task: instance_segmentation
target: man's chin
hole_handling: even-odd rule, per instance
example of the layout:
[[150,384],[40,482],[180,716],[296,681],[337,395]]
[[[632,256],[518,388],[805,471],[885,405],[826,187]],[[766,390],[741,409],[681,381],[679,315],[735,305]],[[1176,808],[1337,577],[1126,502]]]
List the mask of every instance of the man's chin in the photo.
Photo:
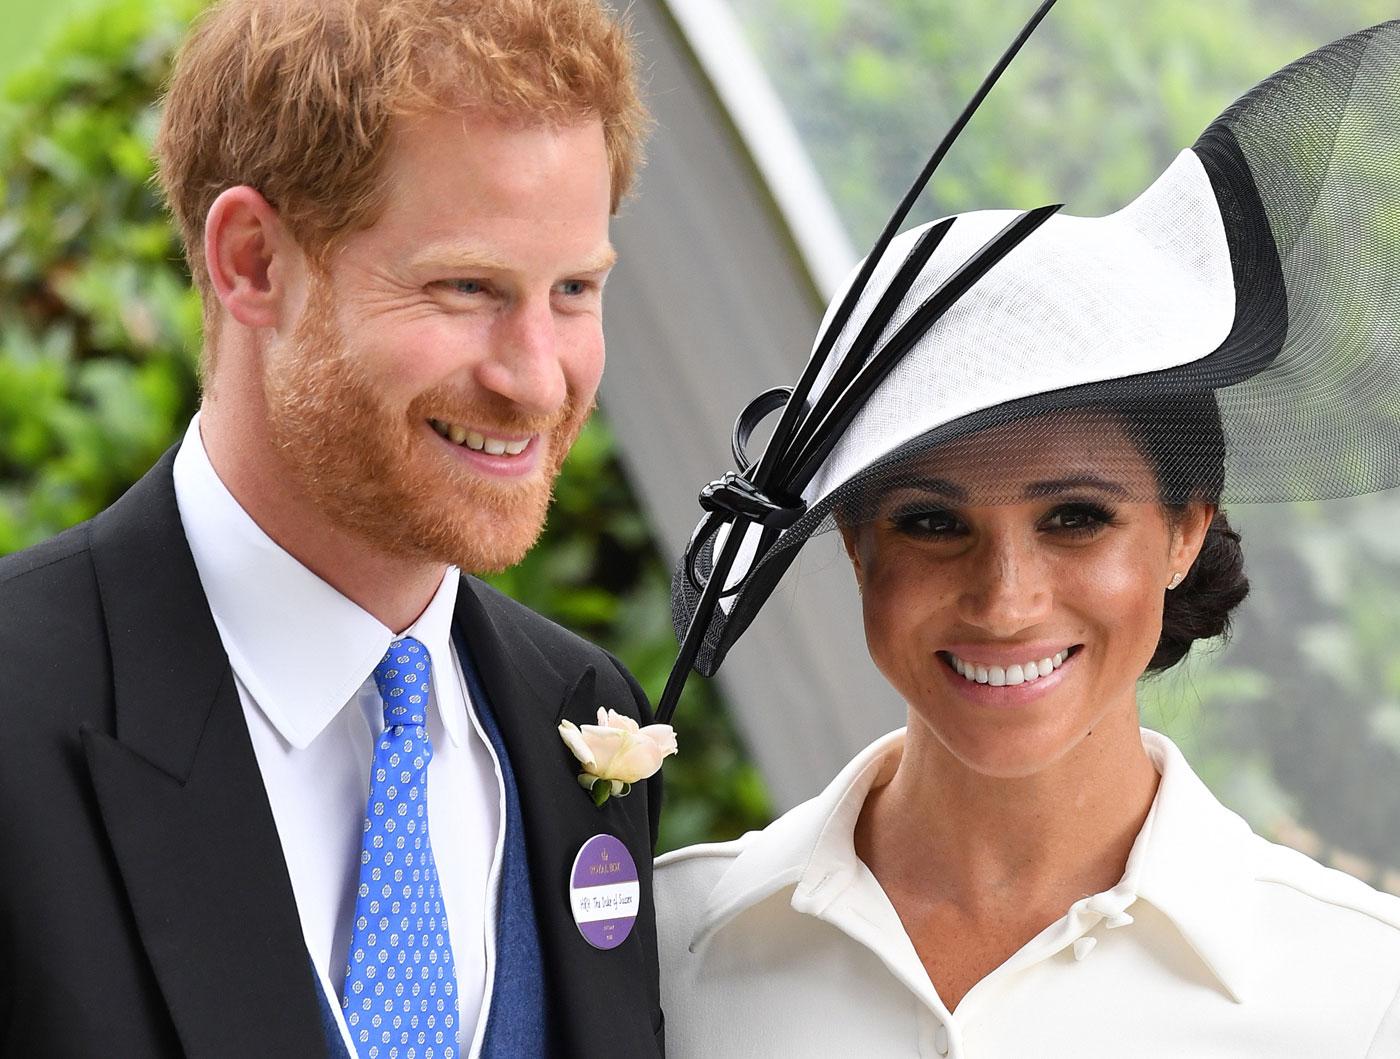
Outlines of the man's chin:
[[[491,479],[456,467],[445,487],[434,489],[425,482],[419,496],[427,501],[418,513],[419,540],[436,561],[446,562],[469,574],[497,574],[521,562],[538,541],[543,532],[563,458],[582,425],[577,423],[570,431],[545,433],[539,438],[542,449],[532,473],[523,479]],[[451,497],[453,511],[447,511],[444,497]]]
[[469,532],[459,536],[451,549],[444,549],[441,557],[465,573],[478,574],[497,574],[520,563],[535,545],[544,530],[545,511],[541,510],[537,519],[513,518],[509,524],[494,524],[486,532]]
[[500,505],[498,497],[466,503],[470,509],[454,519],[438,511],[425,512],[426,517],[415,527],[410,523],[402,527],[409,532],[399,538],[398,543],[422,558],[451,565],[470,574],[496,574],[518,564],[537,542],[544,528],[549,498],[531,495],[515,497],[509,506]]

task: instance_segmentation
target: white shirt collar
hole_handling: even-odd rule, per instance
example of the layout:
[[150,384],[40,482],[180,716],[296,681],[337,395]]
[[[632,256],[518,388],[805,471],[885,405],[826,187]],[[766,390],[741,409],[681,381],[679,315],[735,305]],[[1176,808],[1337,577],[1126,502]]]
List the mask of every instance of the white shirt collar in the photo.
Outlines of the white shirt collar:
[[[1241,854],[1252,835],[1246,823],[1216,800],[1168,738],[1143,728],[1143,744],[1162,777],[1152,808],[1131,850],[1122,880],[1109,891],[1074,903],[1068,914],[1115,920],[1137,899],[1148,901],[1168,917],[1213,976],[1239,1002],[1247,985],[1253,918],[1246,891],[1252,877]],[[791,886],[794,910],[820,916],[865,872],[854,851],[854,830],[868,792],[892,778],[905,737],[902,729],[877,740],[852,760],[823,792],[752,836],[711,892],[690,943],[693,952],[740,912]]]
[[[297,749],[305,749],[351,700],[399,634],[413,636],[426,646],[432,658],[435,690],[451,671],[451,631],[459,578],[457,569],[449,567],[427,608],[409,629],[397,634],[309,570],[275,542],[254,521],[218,477],[203,445],[196,413],[174,461],[173,475],[179,513],[210,608],[233,670],[281,737]],[[462,745],[464,718],[455,710],[442,710],[444,728],[453,745]]]

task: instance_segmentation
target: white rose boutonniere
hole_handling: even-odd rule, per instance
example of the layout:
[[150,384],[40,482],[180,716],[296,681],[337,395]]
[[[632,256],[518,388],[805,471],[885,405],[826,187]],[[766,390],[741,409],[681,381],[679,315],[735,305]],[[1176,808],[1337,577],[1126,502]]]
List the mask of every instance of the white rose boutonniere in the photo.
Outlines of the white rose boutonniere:
[[578,726],[567,720],[560,723],[558,730],[568,748],[584,768],[577,778],[580,785],[589,790],[596,805],[601,806],[612,796],[624,796],[629,793],[632,784],[648,778],[658,771],[665,758],[678,752],[677,740],[673,728],[666,724],[655,724],[642,727],[630,717],[605,708],[598,708],[598,724]]

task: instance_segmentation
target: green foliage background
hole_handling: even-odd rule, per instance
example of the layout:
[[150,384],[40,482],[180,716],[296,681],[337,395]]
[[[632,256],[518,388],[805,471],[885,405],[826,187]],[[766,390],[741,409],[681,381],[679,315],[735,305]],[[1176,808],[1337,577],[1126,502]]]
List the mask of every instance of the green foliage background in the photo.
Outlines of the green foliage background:
[[[0,78],[18,60],[28,64],[7,80],[0,102],[0,554],[34,543],[110,504],[177,437],[196,405],[199,310],[166,219],[149,185],[153,103],[174,46],[201,0],[0,0]],[[1205,652],[1142,690],[1144,719],[1175,737],[1216,792],[1261,829],[1394,890],[1400,885],[1400,651],[1400,499],[1382,496],[1316,506],[1238,509],[1255,589],[1229,651]],[[1098,0],[1063,0],[949,157],[919,214],[1066,200],[1077,214],[1109,211],[1130,199],[1237,93],[1284,62],[1339,34],[1392,16],[1391,0],[1162,0],[1131,4]],[[961,105],[1032,5],[1027,0],[731,0],[859,246],[869,242],[949,118]],[[675,649],[668,621],[666,576],[600,417],[586,431],[567,463],[543,542],[520,566],[497,579],[503,590],[616,651],[656,695]],[[667,766],[669,799],[661,847],[737,834],[768,819],[769,801],[711,686],[692,680],[679,714],[685,752]],[[36,55],[20,44],[26,29],[66,8],[80,13],[51,47]]]
[[[36,543],[108,506],[178,438],[197,405],[200,307],[182,260],[180,246],[151,184],[157,96],[176,46],[201,0],[103,0],[84,9],[37,58],[7,79],[0,104],[0,555]],[[595,416],[566,464],[543,540],[521,565],[493,580],[509,594],[616,652],[653,696],[659,694],[676,647],[669,620],[668,574],[623,475],[604,419]],[[694,682],[677,714],[685,751],[666,766],[668,803],[662,822],[661,848],[735,835],[767,821],[770,811],[765,788],[741,749],[713,687]]]

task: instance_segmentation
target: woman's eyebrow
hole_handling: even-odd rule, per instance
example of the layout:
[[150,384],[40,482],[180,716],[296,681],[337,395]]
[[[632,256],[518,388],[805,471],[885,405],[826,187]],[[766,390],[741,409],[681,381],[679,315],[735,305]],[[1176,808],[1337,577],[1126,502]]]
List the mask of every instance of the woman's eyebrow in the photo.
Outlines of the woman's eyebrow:
[[942,478],[922,476],[901,480],[899,484],[899,489],[904,490],[933,493],[955,501],[963,502],[967,500],[970,495],[966,489]]
[[1046,480],[1028,484],[1023,491],[1025,497],[1029,499],[1040,498],[1088,488],[1100,491],[1124,498],[1129,496],[1129,490],[1119,483],[1093,474],[1083,474],[1058,479]]

